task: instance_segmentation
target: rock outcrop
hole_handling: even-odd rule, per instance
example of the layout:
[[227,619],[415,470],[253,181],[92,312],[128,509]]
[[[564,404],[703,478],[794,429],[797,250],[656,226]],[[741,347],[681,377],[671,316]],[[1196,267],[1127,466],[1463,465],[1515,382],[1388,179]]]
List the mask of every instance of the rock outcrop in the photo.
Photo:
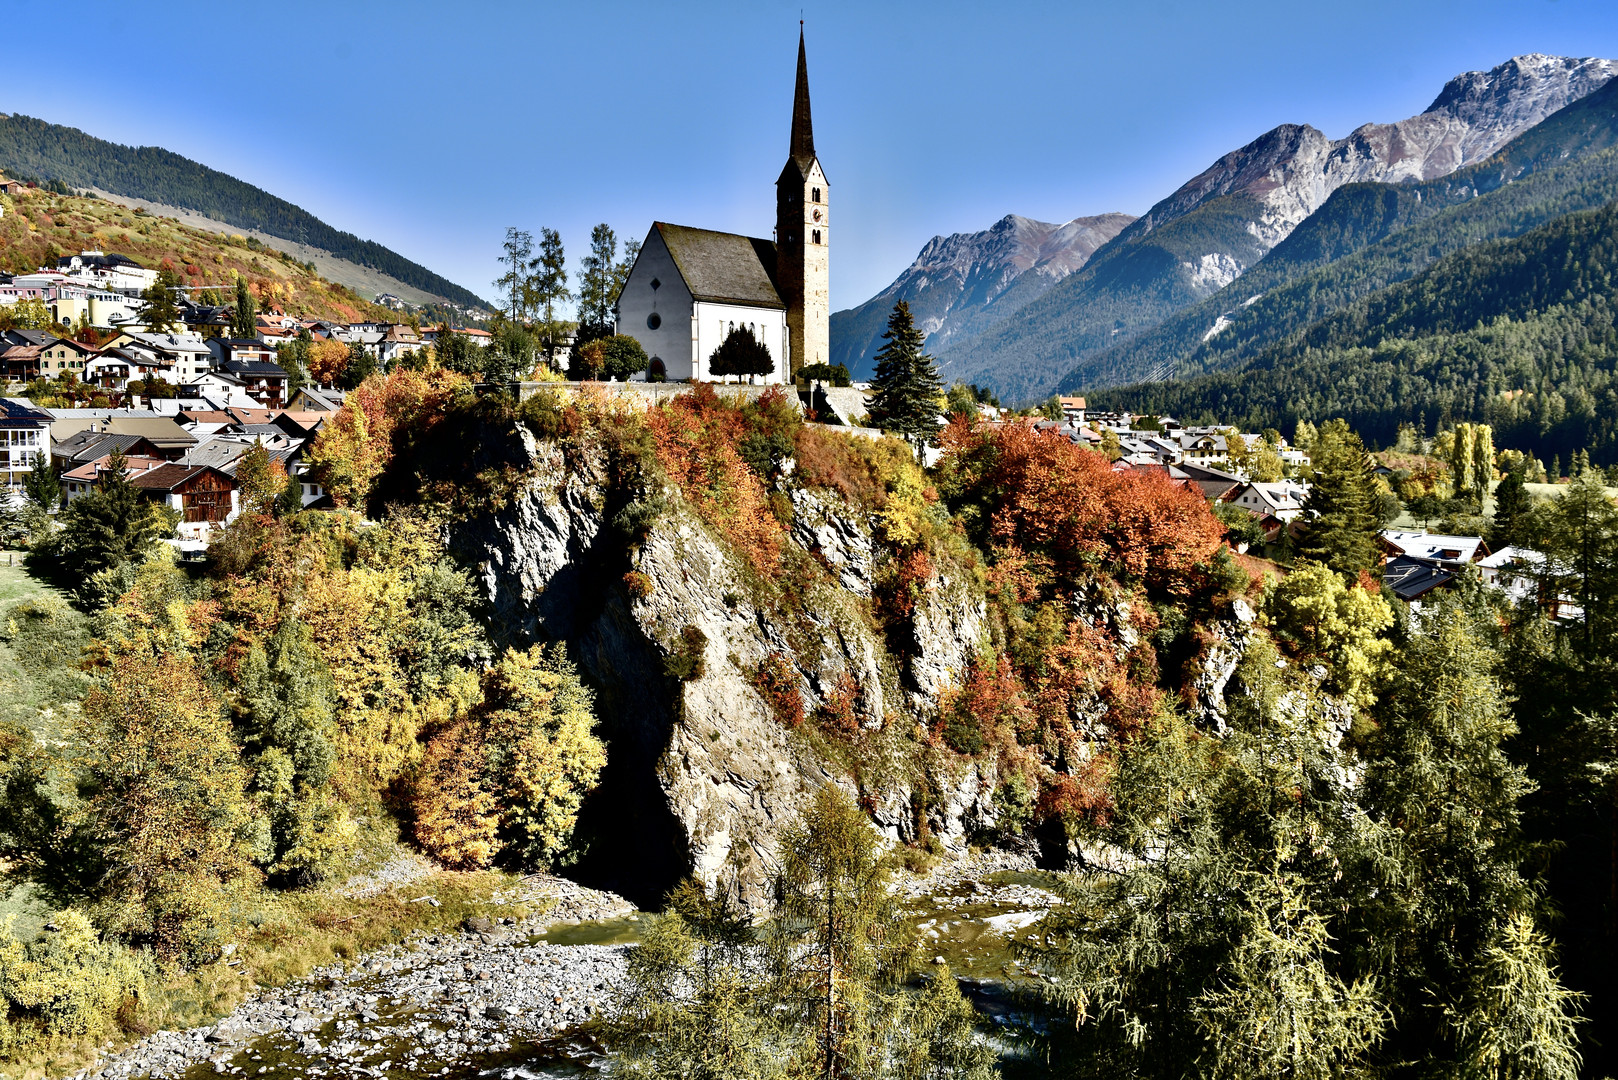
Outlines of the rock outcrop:
[[[651,905],[684,874],[738,881],[747,900],[759,903],[781,831],[820,785],[834,782],[862,795],[894,840],[914,838],[911,778],[877,760],[860,762],[858,779],[817,754],[759,686],[761,669],[788,670],[803,715],[836,705],[869,731],[912,724],[965,666],[977,645],[984,621],[984,600],[964,577],[936,577],[918,603],[911,636],[897,657],[871,614],[872,585],[883,556],[869,521],[828,495],[795,490],[793,540],[813,556],[789,603],[671,492],[641,497],[613,493],[604,457],[524,436],[528,478],[503,508],[457,526],[451,543],[475,567],[498,624],[514,641],[563,639],[595,688],[610,763],[581,818],[580,832],[597,847],[583,854],[579,875]],[[992,780],[971,771],[930,781],[938,809],[929,823],[937,835],[957,844],[992,814]],[[643,522],[638,537],[625,532],[628,519]]]

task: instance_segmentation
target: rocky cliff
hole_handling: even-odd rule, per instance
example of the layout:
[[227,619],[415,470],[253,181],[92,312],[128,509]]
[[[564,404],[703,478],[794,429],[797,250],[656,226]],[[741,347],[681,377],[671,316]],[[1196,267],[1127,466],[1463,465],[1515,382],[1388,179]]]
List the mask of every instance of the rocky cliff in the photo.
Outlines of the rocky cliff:
[[[760,583],[754,570],[667,490],[637,503],[614,491],[604,455],[569,453],[520,429],[527,478],[502,508],[457,525],[453,545],[477,569],[497,623],[515,640],[564,639],[595,689],[610,764],[580,823],[588,845],[579,874],[650,905],[685,874],[739,881],[746,899],[759,903],[780,830],[815,788],[830,781],[854,790],[893,840],[913,840],[922,823],[949,845],[992,820],[992,775],[969,765],[918,766],[900,744],[926,709],[965,667],[983,632],[984,600],[963,575],[939,574],[928,584],[902,641],[892,641],[873,620],[869,598],[882,553],[869,521],[832,496],[795,490],[793,542],[814,570],[791,608]],[[797,731],[783,706],[808,714],[841,708],[867,733],[856,761],[837,746]],[[623,523],[649,505],[656,515],[639,535],[627,535]],[[761,671],[774,675],[772,696],[761,691]],[[937,795],[922,806],[911,795],[922,788]]]

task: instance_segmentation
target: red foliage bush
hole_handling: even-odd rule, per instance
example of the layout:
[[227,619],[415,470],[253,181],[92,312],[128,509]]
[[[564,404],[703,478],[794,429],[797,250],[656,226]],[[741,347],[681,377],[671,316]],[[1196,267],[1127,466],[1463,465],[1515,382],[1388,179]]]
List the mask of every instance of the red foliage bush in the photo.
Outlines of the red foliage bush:
[[[779,561],[782,528],[772,512],[769,497],[760,478],[742,457],[738,437],[747,433],[736,408],[721,400],[709,384],[698,384],[693,391],[647,413],[647,423],[653,433],[658,461],[666,474],[705,521],[723,534],[761,572],[768,572]],[[760,407],[768,409],[772,403],[760,401]]]
[[795,729],[804,721],[804,708],[795,667],[783,653],[773,653],[763,659],[753,673],[752,683],[770,707],[777,720],[787,727]]
[[[1189,593],[1198,566],[1211,558],[1225,532],[1200,494],[1157,472],[1115,471],[1104,456],[1079,447],[1062,435],[1019,422],[1005,425],[970,424],[958,415],[943,432],[947,489],[957,498],[979,508],[988,545],[1020,551],[1043,587],[1071,586],[1102,566],[1172,594]],[[1048,570],[1035,557],[1049,559]]]

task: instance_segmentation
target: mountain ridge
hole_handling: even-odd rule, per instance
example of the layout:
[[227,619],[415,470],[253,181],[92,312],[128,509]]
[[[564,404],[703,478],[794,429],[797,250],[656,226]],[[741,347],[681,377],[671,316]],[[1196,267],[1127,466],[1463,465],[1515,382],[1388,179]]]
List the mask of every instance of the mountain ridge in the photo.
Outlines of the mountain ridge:
[[1094,252],[1135,219],[1127,214],[1109,213],[1049,223],[1010,213],[985,230],[934,236],[895,281],[863,305],[832,314],[832,362],[845,364],[856,377],[869,376],[892,305],[901,298],[910,303],[931,350],[963,336],[969,336],[1008,316],[1084,265]]
[[[972,338],[957,335],[937,352],[941,371],[948,378],[987,384],[1006,397],[1025,400],[1045,396],[1089,357],[1149,329],[1237,280],[1341,187],[1354,182],[1431,179],[1483,158],[1569,102],[1604,86],[1618,71],[1618,62],[1600,58],[1568,58],[1525,53],[1485,72],[1467,72],[1450,79],[1422,114],[1389,124],[1365,124],[1336,141],[1306,124],[1282,124],[1215,161],[1097,249],[1084,266]],[[1118,376],[1126,382],[1149,373],[1143,370]]]
[[434,296],[470,307],[488,307],[486,299],[382,245],[334,228],[305,210],[254,185],[160,147],[132,147],[110,142],[77,129],[18,114],[0,114],[0,167],[14,175],[59,181],[78,189],[95,189],[185,209],[242,229],[317,248],[336,257],[388,275]]

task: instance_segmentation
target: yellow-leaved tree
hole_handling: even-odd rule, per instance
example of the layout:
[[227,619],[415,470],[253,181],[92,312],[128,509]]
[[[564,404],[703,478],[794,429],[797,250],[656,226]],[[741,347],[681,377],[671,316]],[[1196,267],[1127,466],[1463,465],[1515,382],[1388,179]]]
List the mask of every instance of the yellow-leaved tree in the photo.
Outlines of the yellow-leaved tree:
[[1393,625],[1394,616],[1387,602],[1367,578],[1349,587],[1339,575],[1323,564],[1306,561],[1270,590],[1264,610],[1274,635],[1300,655],[1327,660],[1331,670],[1330,686],[1359,709],[1374,703],[1376,685],[1387,675],[1393,643],[1380,635]]
[[416,796],[417,835],[422,844],[447,864],[465,869],[486,866],[497,858],[522,866],[552,865],[566,857],[584,796],[595,786],[606,760],[604,746],[594,732],[593,698],[559,644],[549,649],[537,645],[524,652],[511,649],[483,675],[482,700],[464,717],[449,724],[428,743]]
[[251,810],[245,793],[248,774],[222,710],[189,655],[131,652],[116,657],[100,683],[86,698],[76,724],[81,773],[88,796],[75,818],[103,864],[93,913],[101,926],[133,942],[148,945],[163,959],[183,962],[207,959],[230,930],[231,892],[257,877],[250,861]]

